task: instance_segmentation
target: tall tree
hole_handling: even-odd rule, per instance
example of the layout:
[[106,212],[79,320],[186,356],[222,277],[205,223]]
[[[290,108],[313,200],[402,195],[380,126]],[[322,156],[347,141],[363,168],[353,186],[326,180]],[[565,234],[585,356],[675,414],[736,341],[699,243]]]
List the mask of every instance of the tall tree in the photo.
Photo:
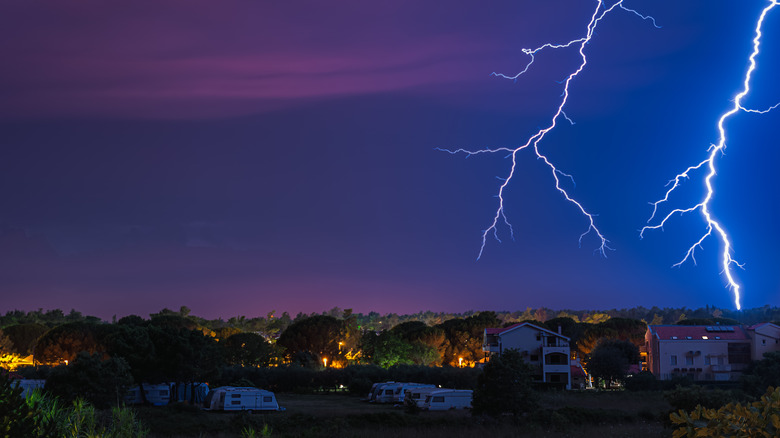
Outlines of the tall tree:
[[474,415],[483,414],[498,416],[507,413],[518,415],[532,410],[536,405],[537,396],[532,387],[532,377],[533,369],[529,364],[525,363],[517,350],[511,349],[505,351],[499,356],[493,356],[489,362],[484,366],[483,371],[478,378],[478,383],[473,398],[473,411]]

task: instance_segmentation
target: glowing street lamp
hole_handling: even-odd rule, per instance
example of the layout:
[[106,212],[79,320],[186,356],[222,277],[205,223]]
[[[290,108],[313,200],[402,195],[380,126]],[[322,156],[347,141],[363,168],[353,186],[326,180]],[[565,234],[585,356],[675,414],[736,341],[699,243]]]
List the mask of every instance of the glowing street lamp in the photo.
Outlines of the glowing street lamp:
[[328,359],[324,357],[323,360],[324,367],[327,367],[327,363]]
[[458,358],[459,363],[459,367],[463,367],[463,358],[461,357]]

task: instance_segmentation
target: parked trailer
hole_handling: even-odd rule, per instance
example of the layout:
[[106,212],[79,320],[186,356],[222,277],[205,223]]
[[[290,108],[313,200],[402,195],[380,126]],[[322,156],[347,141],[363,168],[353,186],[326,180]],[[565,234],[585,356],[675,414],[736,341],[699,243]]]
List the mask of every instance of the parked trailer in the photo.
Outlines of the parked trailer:
[[225,386],[211,390],[206,397],[204,403],[205,410],[238,411],[242,410],[249,411],[277,411],[285,409],[279,407],[277,400],[273,392],[252,387],[237,387]]
[[43,389],[45,384],[45,380],[41,379],[14,379],[11,384],[13,388],[18,387],[22,388],[22,392],[21,396],[26,399],[36,389]]
[[445,388],[440,388],[433,386],[435,387],[418,387],[410,389],[406,391],[404,400],[408,399],[412,400],[416,403],[418,407],[423,407],[426,400],[428,394],[437,391],[446,390],[450,390]]
[[422,409],[431,410],[441,410],[460,409],[471,408],[473,391],[469,390],[442,390],[432,392],[426,396],[426,399]]
[[368,402],[376,402],[379,395],[384,393],[385,386],[395,385],[397,383],[393,381],[389,381],[387,382],[373,383],[371,390],[368,395]]
[[393,403],[403,403],[407,392],[413,389],[422,388],[436,388],[436,386],[431,384],[411,383],[403,383],[395,389],[393,399]]
[[[166,383],[158,384],[148,384],[146,382],[143,386],[146,401],[154,406],[166,406],[170,401],[171,393],[170,384]],[[125,396],[125,401],[129,404],[143,404],[143,399],[139,385],[130,388]]]

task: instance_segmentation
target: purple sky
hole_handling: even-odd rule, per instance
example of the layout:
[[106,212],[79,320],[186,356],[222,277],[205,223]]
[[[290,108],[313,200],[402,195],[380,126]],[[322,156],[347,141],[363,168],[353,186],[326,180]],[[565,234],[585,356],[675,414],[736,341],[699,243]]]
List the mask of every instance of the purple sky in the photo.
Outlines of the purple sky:
[[[577,125],[560,127],[540,147],[577,180],[575,195],[593,213],[614,250],[607,259],[594,255],[595,239],[576,240],[587,226],[584,218],[554,190],[549,172],[529,153],[519,154],[519,173],[507,192],[507,213],[516,230],[516,240],[489,241],[483,259],[476,261],[481,233],[495,214],[497,188],[510,163],[503,155],[465,158],[435,151],[435,147],[475,149],[518,145],[552,117],[561,94],[560,82],[578,63],[576,50],[544,52],[516,83],[489,76],[491,72],[518,73],[529,60],[520,49],[580,37],[597,3],[588,1],[422,2],[293,2],[199,1],[0,1],[0,287],[0,311],[59,307],[102,316],[140,314],[186,305],[204,317],[257,316],[271,311],[321,311],[336,306],[363,312],[465,311],[470,309],[595,308],[643,306],[734,306],[718,267],[719,241],[707,239],[694,264],[671,269],[703,229],[698,214],[677,220],[640,240],[638,234],[667,180],[701,158],[717,136],[715,123],[740,88],[757,16],[767,2],[626,1],[626,5],[656,18],[661,30],[625,10],[606,17],[588,48],[589,65],[573,84],[567,112]],[[727,154],[720,162],[714,210],[733,238],[746,307],[778,304],[779,185],[774,179],[779,111],[765,115],[739,114],[731,123]],[[747,105],[764,109],[779,102],[780,9],[768,17],[762,55]],[[699,180],[691,180],[685,195],[701,194]]]

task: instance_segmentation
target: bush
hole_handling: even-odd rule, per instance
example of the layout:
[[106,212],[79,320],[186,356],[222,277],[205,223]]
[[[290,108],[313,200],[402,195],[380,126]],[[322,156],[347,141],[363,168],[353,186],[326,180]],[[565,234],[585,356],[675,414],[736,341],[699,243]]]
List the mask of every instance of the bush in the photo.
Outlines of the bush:
[[643,371],[626,379],[624,385],[625,389],[629,391],[644,391],[659,390],[661,389],[661,385],[654,375],[648,371]]
[[735,401],[735,397],[731,392],[717,389],[708,389],[698,386],[692,386],[688,387],[678,387],[671,391],[664,392],[664,397],[672,406],[676,410],[693,411],[698,405],[707,408],[719,408],[731,402]]
[[780,389],[769,388],[766,393],[759,401],[745,405],[731,403],[718,409],[708,409],[700,405],[689,413],[684,410],[671,414],[670,418],[673,424],[677,425],[678,429],[673,432],[673,438],[693,437],[725,437],[742,438],[763,437],[770,438],[780,436]]

